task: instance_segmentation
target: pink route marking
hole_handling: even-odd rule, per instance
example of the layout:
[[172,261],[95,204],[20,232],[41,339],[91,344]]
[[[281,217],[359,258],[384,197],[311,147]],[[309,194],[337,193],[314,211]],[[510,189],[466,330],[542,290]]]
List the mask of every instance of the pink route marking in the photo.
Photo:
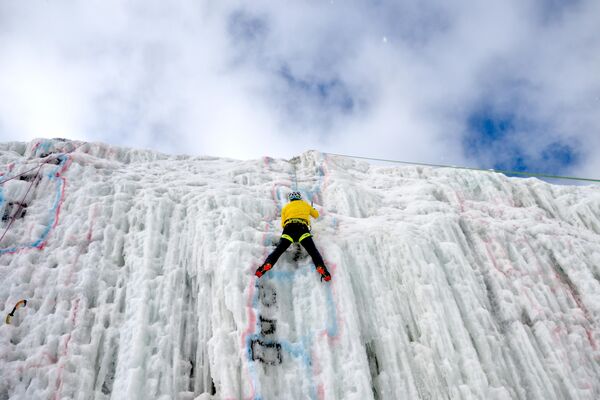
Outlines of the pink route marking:
[[[73,328],[77,326],[76,322],[79,310],[80,298],[72,300],[72,314],[71,321],[72,329],[66,339],[63,352],[61,354],[61,359],[68,355],[69,346],[72,336]],[[56,390],[54,396],[54,400],[59,399],[63,386],[63,379],[62,379],[65,366],[65,361],[63,361],[59,368],[56,384]],[[72,278],[75,272],[74,270],[76,265],[78,264],[82,249],[80,245],[70,272],[65,283],[69,286],[73,280]],[[93,223],[96,215],[96,207],[94,206],[92,213],[92,220],[86,236],[87,241],[84,245],[89,246],[91,239],[93,227]]]
[[[51,234],[54,229],[58,225],[60,214],[61,208],[65,198],[66,180],[64,177],[59,177],[63,182],[61,191],[61,195],[55,213],[54,223],[53,223],[52,228],[48,233],[48,234],[44,241],[40,243],[37,247],[39,250],[43,250],[47,244],[50,238]],[[58,178],[58,173],[57,176]]]
[[90,226],[87,233],[86,237],[88,244],[87,242],[88,247],[90,242],[91,242],[92,238],[93,227],[96,219],[97,213],[97,205],[94,205],[92,211]]
[[76,325],[76,321],[78,314],[80,299],[78,298],[72,301],[72,313],[71,322],[72,328],[65,341],[64,349],[60,356],[60,364],[58,368],[58,375],[56,380],[55,387],[54,400],[57,400],[61,398],[60,394],[61,394],[64,382],[63,379],[63,375],[66,361],[65,358],[67,357],[69,350],[69,346],[72,336],[73,329]]
[[[47,244],[53,229],[58,225],[60,214],[61,208],[63,203],[65,199],[65,194],[67,183],[67,179],[60,175],[65,172],[70,166],[72,162],[72,158],[69,158],[58,172],[55,173],[55,178],[62,180],[62,185],[60,198],[56,208],[54,221],[50,230],[45,240],[36,246],[34,246],[40,250],[43,250]],[[23,247],[21,248],[17,248],[13,251],[6,252],[5,254],[17,254],[23,251],[31,249],[28,247]],[[43,164],[44,163],[40,164],[40,170]],[[39,175],[39,169],[38,172]]]
[[58,359],[56,355],[51,354],[48,352],[42,352],[42,358],[46,358],[48,362],[43,364],[42,361],[37,362],[32,364],[32,361],[26,361],[24,366],[17,367],[17,371],[21,374],[26,370],[41,368],[47,366],[57,363]]
[[[241,346],[246,354],[246,343],[248,336],[254,333],[256,328],[256,314],[252,306],[256,281],[254,275],[251,279],[246,307],[247,307],[248,325],[241,338]],[[331,345],[338,344],[341,338],[342,327],[343,327],[339,311],[339,303],[333,300],[336,310],[336,336],[331,336],[327,328],[321,331],[318,337],[326,337]],[[277,210],[279,209],[277,193],[277,187],[286,185],[290,186],[292,182],[280,182],[273,183],[271,190],[271,194]],[[315,381],[317,376],[320,372],[320,361],[313,348],[311,351],[311,358],[313,361],[313,377]],[[277,211],[276,215],[270,217],[266,217],[262,220],[268,223],[263,233],[262,240],[263,244],[270,230],[269,226],[271,220],[277,219]],[[324,385],[321,381],[317,386],[317,394],[319,399],[323,399],[325,395],[325,390]],[[252,391],[251,395],[243,400],[251,400],[255,398],[256,394],[256,388],[251,379],[250,382]],[[322,187],[327,186],[329,175],[328,168],[324,168],[323,180]],[[335,287],[330,282],[333,299],[337,298]],[[263,162],[267,168],[270,164],[270,158],[264,157]],[[337,265],[328,263],[334,273],[337,269]],[[250,376],[247,363],[245,369],[246,375]],[[225,400],[235,400],[237,397],[226,397]],[[265,246],[263,256],[268,252],[268,248]],[[327,160],[326,158],[323,165],[326,165]],[[328,215],[325,211],[322,215]],[[318,193],[316,198],[320,199]]]
[[[331,336],[328,327],[327,327],[317,334],[317,338],[326,338],[330,346],[339,344],[342,334],[343,325],[340,312],[339,303],[336,301],[337,297],[336,285],[334,284],[335,280],[329,281],[329,290],[331,290],[332,302],[335,307],[336,327],[336,335]],[[323,178],[319,192],[314,195],[321,204],[323,200],[323,190],[328,186],[330,179],[330,174],[328,164],[329,159],[327,155],[324,158],[322,166]],[[313,364],[312,372],[314,381],[319,382],[318,376],[322,372],[321,367],[321,362],[319,357],[312,345],[311,352],[311,357]],[[325,385],[321,380],[317,385],[317,396],[319,400],[325,399]],[[331,271],[333,278],[337,269],[337,264],[325,260]],[[329,213],[324,209],[321,216],[327,216]],[[334,229],[337,231],[338,227],[334,219]]]
[[[592,320],[586,307],[579,296],[575,293],[568,283],[563,281],[563,278],[556,273],[552,274],[544,274],[540,258],[527,239],[521,239],[520,242],[525,243],[537,262],[537,271],[534,273],[524,273],[513,268],[505,272],[499,267],[490,247],[491,240],[482,238],[485,244],[486,250],[490,259],[496,270],[500,272],[509,280],[511,275],[518,277],[524,277],[525,275],[542,277],[549,276],[559,283],[558,284],[571,295],[571,297],[584,314],[588,322]],[[583,326],[589,343],[594,352],[598,349],[597,343],[593,337],[593,332],[591,326]],[[553,338],[556,344],[560,341],[560,337],[568,333],[563,325],[558,325],[553,331]],[[464,198],[459,192],[455,191],[456,195],[459,200],[461,214],[465,212],[465,202]],[[554,294],[558,288],[555,286],[550,286],[550,289]],[[541,215],[535,214],[535,220],[542,220]],[[534,305],[528,293],[525,293],[530,303]],[[481,221],[486,226],[486,221]],[[479,219],[477,218],[469,217],[472,219]]]
[[[555,279],[566,292],[570,295],[573,300],[582,311],[586,319],[590,325],[594,325],[592,323],[593,319],[590,314],[589,311],[579,296],[567,281],[556,272],[549,275]],[[591,346],[595,352],[598,348],[596,342],[593,337],[592,330],[589,325],[588,327],[583,327],[586,333],[586,335]],[[535,251],[529,240],[525,239],[524,241],[533,255],[537,262],[538,270],[541,270],[542,261],[539,256]]]
[[57,208],[55,212],[55,216],[53,225],[45,240],[37,246],[41,250],[43,250],[47,244],[53,229],[58,225],[62,204],[64,203],[67,184],[67,179],[60,175],[65,172],[73,161],[69,158],[65,163],[61,169],[61,170],[56,173],[55,177],[62,180],[61,196],[58,202]]
[[59,178],[63,181],[63,183],[61,191],[61,195],[60,199],[58,203],[57,209],[55,213],[55,221],[52,227],[54,228],[56,227],[58,223],[61,210],[65,197],[65,193],[67,184],[66,180],[63,176]]
[[[244,358],[246,358],[246,343],[248,336],[254,333],[256,328],[256,314],[253,307],[253,300],[256,283],[256,278],[253,274],[251,278],[248,294],[247,304],[246,304],[248,320],[248,324],[241,338],[241,346],[243,350]],[[277,217],[278,205],[277,201],[276,188],[285,183],[279,182],[274,182],[271,188],[271,193],[273,201],[275,204],[275,215],[264,217],[262,221],[267,223],[262,236],[262,243],[264,243],[270,230],[270,221]],[[256,388],[252,379],[249,379],[251,390],[251,394],[249,397],[245,397],[244,400],[251,400],[255,398],[256,394]],[[263,157],[263,164],[268,168],[270,164],[270,159],[267,157]],[[251,376],[247,362],[246,361],[244,369],[246,376]],[[268,247],[264,245],[263,254],[263,259],[268,254]],[[236,400],[238,397],[225,397],[225,400]],[[244,382],[240,382],[241,385]]]
[[[505,272],[499,266],[490,246],[492,242],[488,239],[483,239],[488,255],[495,269],[503,274],[508,279],[512,276],[519,277],[523,277],[527,275],[544,277],[545,275],[541,266],[542,262],[528,240],[526,238],[521,240],[527,245],[531,253],[537,261],[537,272],[527,274],[512,268]],[[554,278],[564,290],[566,290],[577,305],[582,311],[588,322],[592,320],[586,307],[583,303],[581,299],[570,286],[557,272],[553,274],[546,275]],[[598,347],[593,336],[592,328],[589,326],[583,326],[589,343],[592,349],[596,351]],[[565,330],[563,326],[559,326],[553,330],[553,338],[556,343],[560,342],[558,336]],[[525,293],[531,305],[535,306],[529,294]],[[556,287],[551,285],[550,289],[555,293]],[[461,212],[464,212],[463,207],[464,199],[461,203]],[[536,215],[537,221],[542,217]],[[543,314],[537,306],[538,313]],[[531,289],[530,285],[525,286]]]
[[[242,336],[241,341],[241,345],[244,350],[244,355],[246,352],[246,343],[248,336],[253,333],[256,325],[256,314],[252,306],[254,293],[255,281],[257,279],[253,276],[251,279],[248,297],[246,306],[247,310],[248,321],[248,325]],[[251,389],[252,391],[250,396],[244,399],[254,399],[256,392],[255,384],[250,380]],[[246,373],[249,377],[250,373],[246,364]],[[226,398],[226,400],[233,400],[236,398]]]

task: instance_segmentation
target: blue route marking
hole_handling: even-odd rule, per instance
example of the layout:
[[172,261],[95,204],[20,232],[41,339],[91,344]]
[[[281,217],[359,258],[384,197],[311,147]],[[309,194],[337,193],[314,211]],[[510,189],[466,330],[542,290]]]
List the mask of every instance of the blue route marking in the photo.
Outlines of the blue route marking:
[[31,243],[18,245],[12,247],[0,249],[0,254],[13,253],[21,249],[36,248],[42,245],[46,240],[57,218],[56,213],[60,204],[64,182],[56,175],[69,159],[67,155],[61,155],[56,158],[61,162],[46,175],[51,180],[55,181],[55,185],[56,189],[53,204],[49,211],[49,214],[45,228],[39,238]]
[[[318,399],[317,389],[315,383],[312,378],[311,370],[313,362],[310,350],[315,334],[313,333],[301,337],[299,342],[292,342],[280,339],[274,340],[265,338],[260,335],[260,317],[257,312],[257,319],[255,327],[255,333],[246,339],[247,353],[250,372],[256,393],[260,393],[260,382],[255,367],[256,364],[252,358],[252,342],[259,339],[266,346],[279,344],[285,353],[300,361],[306,370],[306,373],[311,383],[310,398],[314,400]],[[308,263],[294,271],[284,270],[271,270],[262,279],[287,282],[292,284],[298,274],[305,275],[312,273],[313,269],[312,264]],[[329,336],[335,336],[338,332],[336,310],[331,285],[326,286],[326,299],[328,319],[326,330]],[[256,285],[252,302],[252,306],[257,311],[259,307],[259,280],[256,280]],[[255,400],[263,398],[260,395],[256,394]]]
[[326,293],[326,302],[328,314],[329,315],[327,328],[328,336],[332,337],[336,337],[339,333],[337,322],[337,313],[330,284],[328,283]]
[[[285,340],[274,341],[263,337],[259,334],[260,330],[260,316],[258,312],[259,280],[257,279],[251,306],[257,311],[256,316],[255,333],[246,337],[246,349],[248,360],[249,373],[252,379],[255,393],[254,400],[262,400],[260,382],[256,368],[256,364],[252,358],[252,342],[259,338],[263,344],[270,345],[279,344],[283,351],[302,362],[307,372],[308,377],[311,383],[310,398],[314,400],[318,398],[317,389],[311,374],[311,370],[313,362],[310,351],[315,333],[300,337],[300,342],[293,343]],[[329,337],[334,337],[338,335],[337,312],[330,283],[326,287],[327,326],[326,330]],[[270,270],[267,275],[263,276],[261,280],[278,280],[292,283],[299,272],[304,275],[314,272],[312,264],[307,264],[294,271],[276,270]],[[305,191],[298,189],[297,178],[295,168],[292,184],[293,189],[302,192],[305,198],[311,201],[316,196],[321,193],[321,188],[325,175],[324,168],[320,164],[317,168],[318,178],[311,188]],[[275,192],[277,208],[280,212],[287,199],[287,188],[279,184]],[[272,243],[273,233],[268,233],[264,239],[264,245],[269,247]],[[334,216],[333,223],[334,229],[337,225],[337,220]],[[268,224],[276,225],[275,221]],[[326,158],[322,156],[323,162]]]
[[[322,193],[321,189],[323,180],[324,180],[325,174],[322,164],[324,160],[322,160],[321,165],[317,166],[317,176],[318,176],[317,180],[311,189],[307,190],[307,194],[309,195],[306,197],[312,201],[313,197],[317,196]],[[324,159],[323,155],[320,156]]]
[[42,155],[44,154],[48,154],[51,152],[50,149],[53,144],[53,142],[49,140],[44,140],[39,142],[38,142],[36,146],[33,151],[36,156]]

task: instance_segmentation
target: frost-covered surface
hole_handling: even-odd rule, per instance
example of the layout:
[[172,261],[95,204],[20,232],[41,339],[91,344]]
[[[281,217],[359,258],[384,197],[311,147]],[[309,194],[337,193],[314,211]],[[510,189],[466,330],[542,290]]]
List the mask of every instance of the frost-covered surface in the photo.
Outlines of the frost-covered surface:
[[[0,399],[540,399],[599,399],[600,391],[600,187],[553,186],[534,179],[518,180],[491,173],[415,167],[376,167],[360,162],[308,152],[291,161],[267,159],[252,161],[167,156],[100,145],[56,140],[0,144],[1,181],[33,168],[28,179],[7,181],[0,189],[2,223],[0,247],[0,309],[3,319],[19,299],[28,299],[28,306],[17,310],[12,324],[0,326]],[[279,211],[290,188],[299,189],[323,214],[313,225],[314,238],[334,277],[330,283],[321,282],[306,254],[292,246],[270,273],[257,281],[253,274],[280,235]]]

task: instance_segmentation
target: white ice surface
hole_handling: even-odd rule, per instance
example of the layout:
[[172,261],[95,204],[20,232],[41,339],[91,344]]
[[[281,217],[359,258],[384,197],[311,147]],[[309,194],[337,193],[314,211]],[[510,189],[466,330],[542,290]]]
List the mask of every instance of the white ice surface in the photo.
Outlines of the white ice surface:
[[[3,319],[21,298],[30,302],[17,310],[11,324],[0,325],[0,399],[390,399],[600,399],[600,186],[553,186],[534,179],[513,179],[494,173],[413,167],[379,167],[309,151],[292,160],[241,161],[203,157],[171,156],[88,143],[40,140],[29,143],[0,144],[1,181],[31,169],[29,180],[14,179],[0,185],[0,234],[6,234],[0,242],[0,311]],[[258,281],[253,274],[280,236],[279,212],[289,189],[299,189],[323,215],[313,223],[314,239],[334,277],[330,283],[320,282],[308,255],[293,245],[273,269]],[[26,214],[9,224],[20,202],[27,203]]]

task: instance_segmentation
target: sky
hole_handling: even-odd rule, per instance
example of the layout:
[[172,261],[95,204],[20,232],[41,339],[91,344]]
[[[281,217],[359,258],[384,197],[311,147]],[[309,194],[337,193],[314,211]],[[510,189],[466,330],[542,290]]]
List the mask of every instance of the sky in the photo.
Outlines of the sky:
[[37,138],[59,137],[156,150],[166,153],[219,156],[248,159],[264,156],[289,158],[310,149],[388,159],[600,177],[600,2],[593,0],[504,0],[499,2],[423,0],[273,1],[176,0],[172,1],[58,0],[54,1],[0,1],[0,141],[27,141]]

